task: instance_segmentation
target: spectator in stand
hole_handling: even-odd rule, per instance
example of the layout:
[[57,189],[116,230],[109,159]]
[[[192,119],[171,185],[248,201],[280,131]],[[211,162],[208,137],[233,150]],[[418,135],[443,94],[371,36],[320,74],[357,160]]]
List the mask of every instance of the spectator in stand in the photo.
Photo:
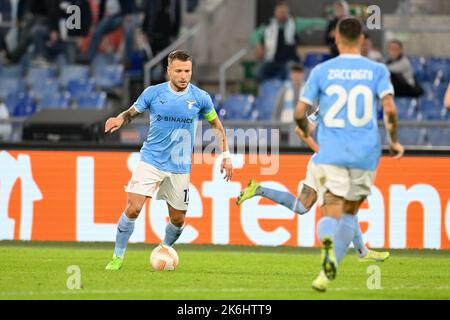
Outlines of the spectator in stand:
[[132,23],[131,15],[135,13],[135,0],[100,0],[98,23],[88,49],[87,58],[91,61],[95,58],[96,52],[104,36],[116,30],[124,23],[125,29],[125,49],[126,55],[132,50],[127,47],[133,43],[132,39],[134,32],[133,28],[125,27],[130,23]]
[[299,33],[308,29],[317,28],[324,29],[326,25],[326,21],[320,18],[314,19],[310,19],[294,17],[290,16],[290,8],[286,2],[281,1],[276,4],[274,11],[274,15],[271,19],[269,25],[264,25],[259,28],[252,34],[251,43],[255,47],[257,59],[262,62],[257,75],[258,81],[263,81],[272,78],[279,78],[286,81],[288,77],[288,66],[293,63],[299,63],[301,59],[298,53],[298,49],[300,42]]
[[[12,132],[12,125],[8,123],[0,123],[0,141],[5,141],[11,136]],[[5,120],[9,118],[9,114],[8,109],[5,103],[0,99],[0,121]]]
[[39,0],[41,1],[20,0],[18,12],[19,20],[19,24],[22,26],[19,32],[20,36],[16,47],[7,53],[7,59],[11,62],[15,63],[19,62],[22,57],[26,52],[30,44],[34,43],[34,56],[36,64],[44,63],[46,58],[52,57],[57,53],[61,53],[61,42],[58,24],[62,14],[59,6],[62,0]]
[[303,84],[304,78],[304,67],[300,64],[292,64],[290,68],[290,81],[287,81],[284,86],[279,95],[276,106],[274,110],[273,120],[276,120],[288,123],[291,123],[294,116],[294,112],[296,105],[299,100]]
[[387,58],[385,63],[391,73],[391,80],[395,90],[396,96],[403,97],[418,97],[423,94],[423,90],[415,78],[414,71],[410,62],[404,53],[403,48],[403,44],[398,40],[391,40],[388,44]]
[[368,33],[366,31],[364,34],[364,40],[363,45],[361,49],[361,54],[371,60],[382,63],[384,60],[382,54],[378,51],[374,49],[373,48],[373,44],[371,39]]
[[339,20],[349,15],[349,4],[345,1],[334,1],[334,15],[332,19],[328,23],[325,33],[325,44],[329,47],[331,58],[338,57],[339,53],[337,46],[335,42],[335,38],[336,28]]
[[444,104],[447,108],[448,109],[450,110],[450,83],[449,83],[445,96],[444,100]]
[[[166,48],[175,40],[179,33],[181,25],[181,0],[146,0],[144,6],[145,17],[142,27],[144,33],[151,48],[153,56],[164,50]],[[167,59],[163,59],[162,69],[158,78],[160,79],[152,79],[158,82],[165,81],[165,71],[167,67]],[[147,57],[147,59],[151,59],[152,57]]]

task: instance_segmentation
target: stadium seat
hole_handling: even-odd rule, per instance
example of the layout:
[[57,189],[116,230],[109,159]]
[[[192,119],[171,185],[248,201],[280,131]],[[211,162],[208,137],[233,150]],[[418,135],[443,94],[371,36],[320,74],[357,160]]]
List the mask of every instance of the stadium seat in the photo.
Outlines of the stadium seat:
[[11,65],[9,66],[5,66],[1,68],[0,77],[3,78],[22,78],[23,76],[23,67],[20,65]]
[[69,93],[70,93],[71,97],[76,99],[78,97],[82,95],[90,94],[90,93],[94,92],[95,87],[94,84],[94,80],[90,79],[86,81],[74,80],[69,81],[66,88]]
[[49,79],[53,79],[57,76],[57,72],[56,68],[52,67],[48,68],[39,68],[33,67],[28,70],[27,78],[26,76],[26,82],[32,86],[37,83],[40,82],[45,82]]
[[79,109],[102,109],[106,108],[106,104],[107,96],[105,92],[92,92],[90,93],[85,95],[81,95],[76,98],[75,100],[76,108]]
[[31,87],[30,92],[37,100],[41,100],[44,96],[59,92],[60,88],[60,84],[58,80],[56,79],[49,78],[45,81],[40,81],[33,83]]
[[60,83],[65,87],[71,80],[88,81],[89,77],[90,71],[88,66],[80,65],[67,65],[62,68],[62,70],[60,76]]
[[430,100],[435,98],[436,93],[435,91],[435,87],[433,83],[429,81],[425,81],[420,83],[421,86],[424,91],[424,95],[421,97],[424,99]]
[[225,115],[224,115],[227,120],[248,120],[251,118],[254,104],[254,97],[251,95],[229,95],[222,106],[225,111]]
[[444,98],[448,87],[448,83],[446,81],[445,83],[441,83],[435,87],[434,98],[438,101],[443,105],[444,105]]
[[422,83],[423,82],[429,81],[429,77],[427,73],[426,66],[426,59],[423,57],[414,56],[410,56],[409,59],[413,68],[414,72],[415,75],[418,81]]
[[387,132],[384,126],[379,128],[379,133],[381,145],[386,145],[388,144],[387,133]]
[[423,120],[443,120],[444,118],[445,113],[444,115],[445,109],[444,111],[443,107],[439,101],[432,99],[434,100],[428,100],[420,99],[420,111],[423,117]]
[[38,104],[38,110],[51,108],[52,109],[68,109],[70,106],[70,94],[67,92],[59,92],[55,91],[57,92],[49,92],[43,96],[41,100]]
[[441,58],[432,58],[428,61],[427,68],[431,81],[436,82],[440,82],[447,81],[449,78],[450,72],[449,67],[450,69],[450,64],[447,64],[446,60],[442,60]]
[[25,91],[26,87],[26,85],[24,81],[20,78],[1,78],[0,81],[1,85],[0,86],[0,99],[4,100],[12,93],[17,93]]
[[304,65],[304,66],[308,68],[312,68],[320,63],[321,63],[329,59],[330,57],[330,55],[326,53],[308,53],[305,58]]
[[14,117],[26,117],[32,115],[36,110],[36,102],[32,97],[32,96],[26,93],[23,92],[18,94],[14,100],[14,103],[8,106],[8,109],[12,109],[12,111],[11,115]]
[[395,98],[395,103],[397,107],[399,118],[401,120],[418,120],[418,113],[416,112],[415,103],[414,99],[410,98]]
[[272,120],[273,112],[274,108],[276,107],[276,103],[281,90],[283,87],[283,82],[279,80],[270,80],[263,82],[260,86],[259,90],[259,94],[255,102],[256,109],[258,113],[258,120]]
[[428,143],[432,145],[433,146],[450,146],[450,129],[448,128],[429,128],[428,131]]
[[94,72],[95,80],[97,85],[100,89],[109,90],[123,85],[124,79],[124,65],[110,65],[104,67],[95,69]]
[[106,67],[106,66],[115,65],[119,64],[120,60],[117,55],[113,54],[97,54],[93,60],[92,62],[92,66],[94,70]]
[[418,127],[399,127],[398,134],[399,139],[402,144],[406,146],[415,146],[422,145],[425,143],[426,131],[425,129]]

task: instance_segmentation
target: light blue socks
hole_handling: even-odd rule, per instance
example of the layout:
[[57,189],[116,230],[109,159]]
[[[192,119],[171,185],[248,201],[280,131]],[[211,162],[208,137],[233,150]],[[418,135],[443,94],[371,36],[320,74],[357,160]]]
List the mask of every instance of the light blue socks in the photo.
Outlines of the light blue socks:
[[334,218],[330,217],[322,217],[319,221],[317,227],[317,235],[321,242],[324,238],[328,237],[333,239],[338,222],[339,221]]
[[259,187],[255,194],[269,199],[284,206],[298,214],[302,215],[308,212],[308,211],[296,197],[289,193],[262,187]]
[[357,217],[353,215],[347,214],[343,214],[338,223],[336,229],[334,237],[334,245],[336,258],[339,264],[345,255],[347,251],[349,246],[356,234],[355,227],[355,220],[357,224]]
[[117,228],[116,241],[114,256],[123,258],[125,253],[128,242],[134,230],[135,220],[129,219],[124,212],[120,217]]
[[182,232],[184,228],[180,228],[169,222],[166,227],[164,240],[163,243],[164,245],[168,246],[172,246],[178,239],[182,233]]

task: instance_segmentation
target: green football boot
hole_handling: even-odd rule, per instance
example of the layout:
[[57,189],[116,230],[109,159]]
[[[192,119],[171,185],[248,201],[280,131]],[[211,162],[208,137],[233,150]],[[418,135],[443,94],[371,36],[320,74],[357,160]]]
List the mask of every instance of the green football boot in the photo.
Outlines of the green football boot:
[[242,204],[245,201],[255,196],[256,194],[257,189],[260,187],[260,184],[254,180],[250,180],[249,184],[247,186],[240,194],[240,195],[237,200],[236,203],[238,206]]

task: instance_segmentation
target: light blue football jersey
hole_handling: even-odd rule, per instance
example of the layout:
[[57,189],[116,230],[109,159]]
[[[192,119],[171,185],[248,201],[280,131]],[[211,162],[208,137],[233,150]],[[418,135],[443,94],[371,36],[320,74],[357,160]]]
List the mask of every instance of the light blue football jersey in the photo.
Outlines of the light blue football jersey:
[[303,90],[300,100],[310,105],[320,104],[317,120],[318,126],[317,138],[320,150],[312,160],[317,164],[327,164],[370,171],[375,171],[378,166],[381,153],[381,145],[377,122],[377,112],[382,98],[389,94],[394,94],[394,90],[390,80],[390,74],[385,65],[370,60],[359,55],[341,55],[317,66],[312,70],[309,78]]
[[135,103],[134,106],[139,113],[149,111],[150,124],[148,137],[141,150],[141,161],[149,164],[163,171],[178,174],[185,174],[191,172],[192,156],[198,119],[201,114],[206,120],[212,121],[217,117],[212,100],[208,93],[191,84],[188,87],[184,92],[176,92],[170,88],[169,81],[159,85],[148,87],[142,94]]

